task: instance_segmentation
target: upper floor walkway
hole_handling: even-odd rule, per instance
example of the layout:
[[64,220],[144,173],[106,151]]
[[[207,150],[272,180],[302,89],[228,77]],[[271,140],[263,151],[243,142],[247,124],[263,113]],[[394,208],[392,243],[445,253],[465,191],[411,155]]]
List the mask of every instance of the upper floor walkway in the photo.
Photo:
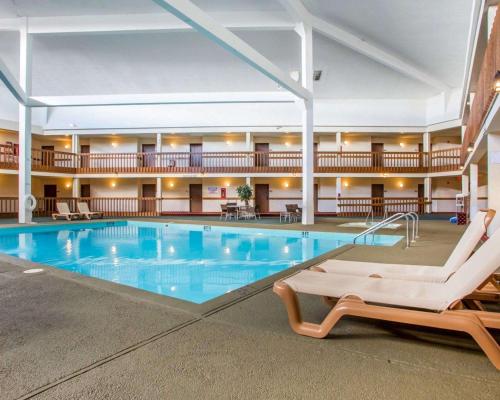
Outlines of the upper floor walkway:
[[[302,153],[298,151],[270,151],[266,152],[250,151],[226,152],[148,152],[126,153],[76,153],[37,149],[32,149],[32,167],[34,171],[77,174],[144,173],[168,173],[179,174],[202,173],[302,173]],[[379,152],[361,151],[315,151],[314,156],[314,173],[424,173],[454,171],[460,170],[460,148],[454,148],[425,152],[403,152],[383,151]],[[0,169],[18,169],[19,159],[17,147],[6,145],[0,145]]]

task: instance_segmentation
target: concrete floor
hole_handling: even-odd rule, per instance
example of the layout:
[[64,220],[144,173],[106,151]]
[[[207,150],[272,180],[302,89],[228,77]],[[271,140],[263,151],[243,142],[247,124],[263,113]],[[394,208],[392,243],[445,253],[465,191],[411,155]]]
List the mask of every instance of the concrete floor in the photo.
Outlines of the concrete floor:
[[[154,301],[140,290],[116,291],[114,285],[97,285],[91,278],[45,273],[26,276],[18,265],[0,261],[0,399],[340,399],[500,399],[500,375],[469,337],[445,332],[351,318],[343,320],[325,340],[319,340],[299,336],[290,331],[282,304],[267,285],[227,304],[199,312]],[[442,221],[422,221],[421,238],[414,247],[405,250],[399,245],[390,248],[357,246],[341,253],[337,258],[441,265],[446,259],[464,229]],[[317,298],[303,296],[303,308],[306,319],[320,321],[328,310]],[[314,228],[320,230],[342,230],[335,227],[346,220],[321,220]],[[301,225],[289,225],[293,229],[300,229]]]

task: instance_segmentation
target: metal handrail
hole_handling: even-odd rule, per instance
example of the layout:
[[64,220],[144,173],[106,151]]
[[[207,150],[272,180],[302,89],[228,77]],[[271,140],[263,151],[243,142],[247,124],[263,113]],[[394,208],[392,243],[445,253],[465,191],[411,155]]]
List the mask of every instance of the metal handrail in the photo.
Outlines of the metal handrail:
[[[400,219],[405,218],[406,222],[406,248],[410,247],[410,243],[415,242],[416,238],[418,238],[418,230],[419,218],[417,214],[413,212],[407,213],[398,213],[391,216],[387,218],[357,235],[355,237],[353,240],[353,244],[356,244],[357,239],[361,237],[365,237],[365,244],[366,242],[366,236],[371,233],[374,234],[377,230],[382,228],[395,221]],[[412,221],[412,234],[410,239],[409,222],[410,218]]]

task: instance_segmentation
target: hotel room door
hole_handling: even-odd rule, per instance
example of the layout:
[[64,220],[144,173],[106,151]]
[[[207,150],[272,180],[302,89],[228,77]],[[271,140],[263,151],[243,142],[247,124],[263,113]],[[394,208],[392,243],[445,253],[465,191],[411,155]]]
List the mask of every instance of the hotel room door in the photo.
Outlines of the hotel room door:
[[190,184],[189,187],[190,208],[190,212],[193,213],[201,213],[202,211],[202,184]]
[[90,150],[90,145],[81,145],[80,148],[80,167],[83,168],[89,168],[90,166],[89,156]]
[[141,212],[156,212],[156,184],[142,184],[142,195],[143,199],[141,201]]
[[254,150],[255,148],[255,158],[254,163],[256,167],[265,167],[269,166],[269,143],[255,143]]
[[202,144],[190,144],[190,153],[189,166],[192,167],[201,168],[202,166]]
[[41,146],[42,154],[41,153],[42,162],[42,166],[46,167],[53,166],[54,166],[55,162],[54,157],[54,146]]
[[384,214],[384,207],[383,203],[384,193],[384,185],[382,184],[372,184],[371,190],[372,204],[372,210],[374,214],[375,215],[380,216]]
[[256,184],[255,187],[255,206],[258,212],[261,213],[268,213],[269,211],[269,185],[267,184]]
[[142,158],[143,156],[142,162],[142,166],[145,167],[154,167],[155,165],[155,157],[154,153],[156,152],[156,146],[153,144],[142,144]]
[[380,168],[384,166],[383,164],[383,160],[384,144],[382,143],[372,143],[371,145],[372,157],[372,167],[376,167]]
[[419,214],[423,214],[425,211],[425,188],[424,184],[418,184],[418,212]]
[[51,213],[55,211],[56,210],[57,192],[57,185],[51,184],[45,184],[44,187],[44,210]]

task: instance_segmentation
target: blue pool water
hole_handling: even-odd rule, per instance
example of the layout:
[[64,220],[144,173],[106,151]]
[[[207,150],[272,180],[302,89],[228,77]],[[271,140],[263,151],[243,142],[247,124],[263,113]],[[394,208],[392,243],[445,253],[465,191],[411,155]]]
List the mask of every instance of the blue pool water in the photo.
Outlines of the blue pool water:
[[[353,234],[308,232],[306,238],[301,231],[275,230],[175,224],[124,221],[119,222],[89,223],[0,229],[0,252],[57,268],[200,304],[231,291],[262,279],[346,244],[352,243]],[[376,235],[374,239],[374,245],[394,245],[402,236]]]

